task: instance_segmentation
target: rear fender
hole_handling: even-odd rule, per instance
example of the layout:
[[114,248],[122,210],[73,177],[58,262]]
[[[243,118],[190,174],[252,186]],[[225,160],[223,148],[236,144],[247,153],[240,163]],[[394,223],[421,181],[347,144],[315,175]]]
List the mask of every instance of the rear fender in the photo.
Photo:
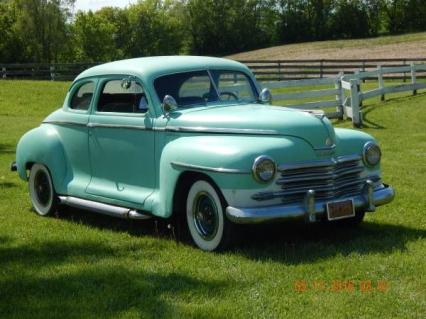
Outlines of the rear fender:
[[56,192],[61,193],[66,193],[65,189],[66,179],[71,180],[71,177],[67,176],[67,163],[65,154],[59,134],[53,126],[46,124],[44,124],[26,133],[20,140],[17,146],[16,156],[17,170],[20,178],[27,180],[28,178],[27,171],[33,163],[39,163],[45,165],[50,171]]

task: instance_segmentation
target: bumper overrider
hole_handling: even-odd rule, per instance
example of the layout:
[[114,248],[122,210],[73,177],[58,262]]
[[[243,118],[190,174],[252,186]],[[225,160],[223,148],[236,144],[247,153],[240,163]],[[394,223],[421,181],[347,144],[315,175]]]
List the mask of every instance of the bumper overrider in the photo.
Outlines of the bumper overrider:
[[[228,206],[226,210],[226,214],[230,221],[240,224],[251,224],[305,217],[307,221],[314,222],[327,214],[327,203],[334,200],[315,200],[315,191],[307,191],[304,202],[299,204],[278,205],[261,207],[243,208]],[[394,189],[390,186],[385,184],[375,187],[372,182],[367,181],[365,185],[364,190],[361,194],[354,196],[339,198],[335,200],[352,199],[355,211],[362,211],[373,212],[377,206],[386,204],[392,201],[395,195]]]

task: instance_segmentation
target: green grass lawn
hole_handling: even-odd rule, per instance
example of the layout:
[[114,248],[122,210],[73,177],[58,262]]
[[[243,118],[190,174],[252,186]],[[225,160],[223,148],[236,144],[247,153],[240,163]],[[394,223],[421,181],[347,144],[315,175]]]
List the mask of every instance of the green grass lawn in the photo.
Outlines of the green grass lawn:
[[[53,218],[41,218],[31,211],[27,185],[9,170],[9,163],[15,159],[15,147],[20,135],[38,125],[43,118],[62,103],[68,84],[59,82],[0,81],[0,318],[92,318],[180,317],[223,318],[295,318],[426,318],[426,108],[426,94],[410,97],[407,93],[384,103],[374,101],[364,108],[365,131],[374,135],[382,146],[384,180],[395,187],[397,194],[395,201],[367,217],[359,229],[339,230],[296,223],[247,228],[245,241],[226,253],[206,253],[174,240],[171,232],[160,223],[124,221],[73,209],[63,209]],[[350,121],[341,121],[336,126],[351,127]]]

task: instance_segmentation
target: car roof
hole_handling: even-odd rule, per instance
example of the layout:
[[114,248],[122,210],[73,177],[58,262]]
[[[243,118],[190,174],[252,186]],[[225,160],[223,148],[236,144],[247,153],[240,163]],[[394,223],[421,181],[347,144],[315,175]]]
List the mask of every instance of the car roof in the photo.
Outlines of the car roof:
[[224,69],[244,71],[251,74],[250,70],[243,64],[232,60],[221,58],[197,56],[158,56],[154,57],[149,57],[135,58],[111,62],[95,66],[84,71],[77,76],[75,81],[85,78],[106,75],[123,74],[136,76],[148,81],[153,80],[157,77],[162,75],[181,72],[204,69]]

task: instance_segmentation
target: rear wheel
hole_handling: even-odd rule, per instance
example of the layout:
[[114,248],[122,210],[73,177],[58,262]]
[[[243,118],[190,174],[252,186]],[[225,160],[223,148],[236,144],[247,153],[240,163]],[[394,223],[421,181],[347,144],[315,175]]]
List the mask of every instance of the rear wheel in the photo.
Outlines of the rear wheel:
[[37,214],[43,216],[47,216],[52,214],[56,211],[58,204],[58,198],[56,193],[54,189],[50,173],[44,165],[36,163],[31,167],[29,179],[29,190],[32,203],[34,209]]
[[220,195],[212,185],[207,180],[196,180],[189,189],[186,204],[186,220],[190,235],[194,243],[201,249],[205,251],[211,251],[223,249],[230,243],[232,234],[232,223],[228,221],[225,215],[225,209],[224,200],[221,199]]

